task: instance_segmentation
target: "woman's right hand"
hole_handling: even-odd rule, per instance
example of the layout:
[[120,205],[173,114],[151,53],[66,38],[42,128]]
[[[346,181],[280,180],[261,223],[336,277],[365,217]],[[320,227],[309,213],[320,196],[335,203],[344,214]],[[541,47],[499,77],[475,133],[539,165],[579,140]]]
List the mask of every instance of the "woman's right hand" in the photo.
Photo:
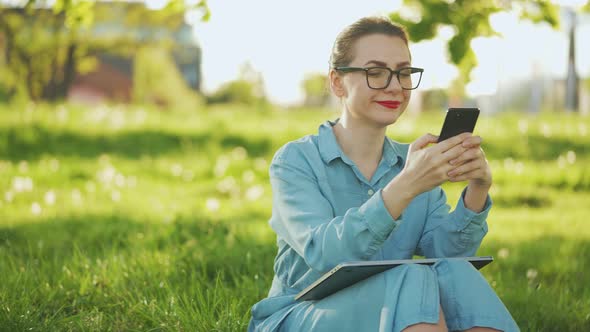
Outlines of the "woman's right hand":
[[462,146],[464,140],[471,136],[471,133],[464,133],[445,140],[433,146],[427,146],[431,143],[436,143],[438,138],[437,136],[430,134],[423,135],[410,145],[404,168],[398,176],[404,178],[404,182],[412,184],[410,188],[412,196],[416,196],[422,193],[430,190],[450,179],[448,172],[458,166],[448,163],[453,159],[458,157],[468,149]]

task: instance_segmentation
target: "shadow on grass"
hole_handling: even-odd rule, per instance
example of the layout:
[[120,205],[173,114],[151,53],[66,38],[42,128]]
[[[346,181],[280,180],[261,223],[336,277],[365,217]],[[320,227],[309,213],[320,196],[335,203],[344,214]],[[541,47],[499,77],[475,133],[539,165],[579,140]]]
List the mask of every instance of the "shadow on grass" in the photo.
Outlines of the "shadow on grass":
[[206,151],[210,147],[220,147],[225,150],[240,146],[245,148],[251,156],[257,157],[269,154],[273,144],[268,138],[250,137],[211,132],[188,135],[151,130],[117,132],[112,134],[91,136],[71,131],[53,131],[41,126],[14,128],[0,128],[0,155],[12,161],[27,160],[37,160],[43,155],[70,157],[95,158],[104,153],[131,159],[136,159],[142,156],[156,156],[190,150]]

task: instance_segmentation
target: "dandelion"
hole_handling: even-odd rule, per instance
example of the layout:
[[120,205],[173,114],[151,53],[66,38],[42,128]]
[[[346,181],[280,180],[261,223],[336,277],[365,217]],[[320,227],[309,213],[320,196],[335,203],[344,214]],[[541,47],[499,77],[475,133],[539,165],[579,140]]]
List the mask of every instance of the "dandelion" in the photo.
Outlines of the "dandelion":
[[63,105],[59,105],[57,108],[56,117],[57,115],[57,120],[62,123],[67,121],[68,117],[68,109]]
[[231,176],[229,176],[220,181],[217,186],[217,190],[222,193],[228,193],[232,191],[236,186],[236,182],[234,178]]
[[532,280],[536,278],[538,274],[538,271],[535,269],[534,269],[530,268],[532,269],[528,269],[526,275],[529,280]]
[[112,201],[117,202],[119,202],[121,199],[121,195],[119,191],[114,190],[113,192],[112,190],[111,197]]
[[28,172],[28,165],[27,161],[20,161],[18,167],[19,172],[24,173]]
[[215,212],[215,211],[219,210],[220,206],[220,201],[214,198],[208,198],[206,201],[206,209],[211,212]]
[[587,134],[587,128],[585,124],[583,123],[579,123],[578,128],[578,130],[581,136],[586,136]]
[[543,136],[547,138],[552,136],[552,131],[550,125],[543,123],[541,126],[541,132]]
[[82,202],[82,195],[79,189],[73,189],[71,193],[72,200],[75,205],[80,205]]
[[34,186],[33,181],[31,178],[27,177],[15,177],[13,180],[12,186],[13,188],[17,193],[22,192],[28,192],[32,191]]
[[524,164],[521,162],[517,162],[515,165],[515,173],[518,174],[522,174],[524,170]]
[[5,198],[6,202],[10,203],[14,199],[14,195],[12,191],[9,191],[5,192]]
[[36,202],[32,202],[34,203],[31,206],[31,213],[34,215],[40,215],[42,212],[42,208],[40,204]]
[[162,287],[163,289],[164,283],[162,280],[159,284],[159,286],[161,289]]
[[171,172],[173,176],[177,177],[181,176],[181,175],[183,171],[182,165],[178,164],[173,164],[171,168]]
[[264,188],[260,185],[256,185],[251,187],[246,191],[246,199],[250,201],[254,201],[261,197],[262,196],[264,192]]
[[520,119],[518,122],[518,127],[521,134],[526,134],[528,129],[528,124],[527,120],[524,119]]
[[509,250],[506,248],[502,248],[498,251],[498,255],[499,257],[504,259],[508,257],[509,255]]
[[566,155],[566,159],[569,164],[574,164],[576,160],[576,156],[575,152],[570,150],[571,151],[568,151]]
[[234,148],[231,153],[233,159],[236,160],[243,160],[247,158],[247,151],[244,147],[240,146]]
[[57,172],[59,169],[60,164],[58,159],[57,159],[54,158],[49,161],[49,167],[50,171],[55,172]]
[[261,171],[265,171],[267,168],[267,162],[265,159],[261,158],[256,158],[254,162],[254,167],[255,165],[256,170]]
[[98,180],[104,184],[108,184],[112,182],[117,173],[116,169],[113,167],[109,165],[101,171],[98,172],[97,176]]
[[243,172],[242,176],[242,180],[246,183],[250,183],[254,181],[255,177],[255,175],[253,171],[252,170],[248,170],[244,172]]
[[227,157],[222,155],[223,156],[218,157],[214,169],[214,173],[216,177],[222,177],[225,173],[228,167],[229,167],[230,161]]
[[56,195],[54,191],[50,190],[51,191],[47,191],[44,196],[44,200],[47,205],[54,205],[56,201]]

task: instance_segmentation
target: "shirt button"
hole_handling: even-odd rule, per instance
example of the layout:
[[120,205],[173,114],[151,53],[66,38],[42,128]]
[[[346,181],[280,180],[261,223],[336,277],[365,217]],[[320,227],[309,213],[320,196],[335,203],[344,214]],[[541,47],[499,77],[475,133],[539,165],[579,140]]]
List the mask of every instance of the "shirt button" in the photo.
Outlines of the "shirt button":
[[371,189],[369,189],[367,193],[369,194],[367,195],[373,195],[374,193],[375,192]]

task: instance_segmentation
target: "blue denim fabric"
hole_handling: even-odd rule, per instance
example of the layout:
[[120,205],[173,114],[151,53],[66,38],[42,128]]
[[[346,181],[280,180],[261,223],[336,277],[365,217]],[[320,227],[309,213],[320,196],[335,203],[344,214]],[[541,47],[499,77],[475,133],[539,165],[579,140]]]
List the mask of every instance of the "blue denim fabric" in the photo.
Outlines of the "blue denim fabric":
[[338,264],[347,261],[397,259],[410,259],[414,254],[428,257],[474,256],[487,230],[486,218],[493,203],[488,195],[483,211],[476,213],[464,207],[463,194],[451,213],[444,191],[438,187],[415,197],[398,219],[392,218],[383,202],[381,191],[403,168],[409,145],[396,142],[386,137],[383,148],[382,160],[372,178],[368,181],[356,166],[342,151],[336,140],[332,126],[336,123],[328,121],[320,126],[318,135],[310,135],[286,144],[275,154],[270,167],[270,177],[273,193],[272,216],[269,223],[277,235],[278,252],[274,264],[275,275],[267,297],[253,306],[249,331],[356,331],[360,330],[397,331],[417,322],[438,322],[438,310],[441,305],[449,328],[464,329],[478,324],[509,331],[519,330],[510,314],[477,270],[444,260],[432,267],[410,265],[390,270],[356,284],[319,301],[294,301],[295,295]]

